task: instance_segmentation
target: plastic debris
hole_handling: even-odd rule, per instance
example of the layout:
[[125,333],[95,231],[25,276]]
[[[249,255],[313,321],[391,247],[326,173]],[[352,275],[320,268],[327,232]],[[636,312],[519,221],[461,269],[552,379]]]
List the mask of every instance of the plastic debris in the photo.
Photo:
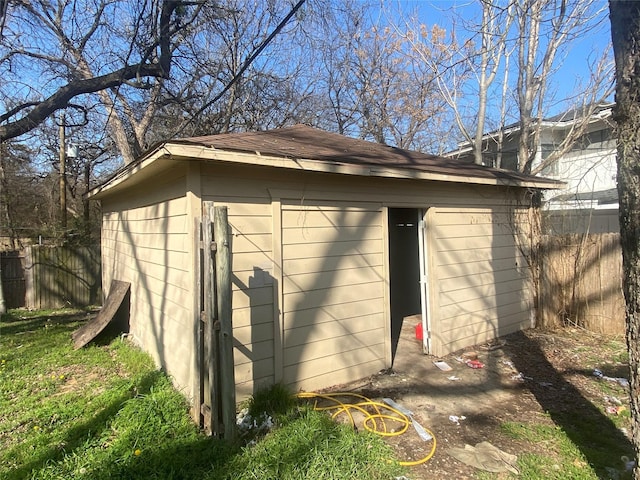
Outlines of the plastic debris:
[[523,382],[526,380],[533,380],[533,378],[528,376],[526,376],[521,372],[520,372],[517,374],[512,376],[511,379],[515,381]]
[[626,410],[626,406],[607,406],[605,410],[608,414],[617,415]]
[[269,431],[274,427],[274,423],[272,417],[264,413],[257,418],[252,417],[249,413],[248,408],[245,408],[236,414],[236,424],[241,435],[245,435],[249,432],[254,432],[258,434]]
[[543,387],[552,387],[553,385],[553,383],[549,382],[538,382],[539,385]]
[[478,360],[477,359],[475,360],[469,360],[465,361],[465,364],[469,367],[475,369],[479,369],[484,368],[484,364]]
[[631,471],[635,468],[636,464],[636,460],[631,460],[626,456],[622,456],[621,459],[625,466],[625,471]]
[[622,405],[622,401],[616,397],[614,396],[605,395],[604,397],[604,401],[615,405],[620,406]]
[[472,446],[467,444],[464,448],[452,448],[448,450],[449,455],[466,464],[476,468],[495,473],[508,471],[518,476],[519,472],[516,466],[517,462],[517,456],[505,452],[499,449],[488,442],[484,441]]
[[438,368],[443,371],[451,371],[452,369],[453,368],[444,361],[440,360],[437,361],[434,361],[433,364]]
[[466,417],[464,416],[450,415],[449,418],[449,420],[457,425],[460,425],[460,421],[465,420],[466,420]]
[[496,340],[494,341],[481,346],[480,348],[484,350],[491,351],[499,349],[506,345],[506,341],[504,340]]
[[451,381],[456,381],[460,380],[460,378],[454,375],[447,377],[447,379]]
[[244,408],[239,412],[237,413],[236,418],[236,424],[239,428],[243,429],[247,429],[251,428],[252,423],[253,419],[249,414],[248,408]]
[[410,417],[414,428],[418,434],[423,440],[424,441],[428,441],[432,440],[433,437],[412,417]]
[[418,434],[424,441],[428,441],[433,438],[413,417],[413,412],[400,405],[389,398],[383,398],[383,402],[396,410],[401,413],[407,416],[412,422],[414,428]]
[[504,365],[509,367],[515,370],[517,370],[516,369],[512,361],[508,360],[503,360],[502,362]]
[[622,469],[610,467],[605,467],[605,471],[607,472],[608,476],[611,480],[620,480],[626,478],[630,478],[627,472],[631,472],[634,468],[636,462],[632,460],[625,456],[621,456],[621,460],[623,464],[623,468]]
[[596,368],[593,372],[593,375],[602,380],[619,383],[618,384],[625,388],[628,387],[629,384],[627,379],[619,377],[611,377],[604,375],[602,371]]
[[382,398],[383,402],[396,410],[400,412],[410,418],[413,414],[413,412],[400,405],[389,398]]

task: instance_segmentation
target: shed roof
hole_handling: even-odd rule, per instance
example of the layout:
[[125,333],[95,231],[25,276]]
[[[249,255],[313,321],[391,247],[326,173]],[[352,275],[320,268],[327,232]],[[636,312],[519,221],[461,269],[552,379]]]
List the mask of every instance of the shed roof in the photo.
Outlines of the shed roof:
[[246,164],[353,175],[430,180],[465,183],[505,185],[535,188],[562,188],[563,182],[475,164],[352,138],[303,125],[257,132],[231,133],[171,140],[158,144],[134,162],[128,165],[101,186],[91,191],[94,196],[115,183],[119,183],[145,165],[161,158],[214,160]]

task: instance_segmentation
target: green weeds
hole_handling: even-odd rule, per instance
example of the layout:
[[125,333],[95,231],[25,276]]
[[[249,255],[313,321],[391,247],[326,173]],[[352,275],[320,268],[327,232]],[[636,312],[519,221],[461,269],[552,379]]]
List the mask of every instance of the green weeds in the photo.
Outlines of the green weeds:
[[517,478],[528,479],[559,479],[596,480],[600,478],[630,478],[625,469],[623,457],[630,454],[626,449],[619,432],[608,432],[601,424],[592,417],[577,412],[573,414],[563,414],[567,417],[558,422],[565,427],[541,419],[540,423],[526,423],[508,422],[501,425],[503,432],[515,439],[536,447],[535,451],[525,452],[519,455],[518,464],[522,474]]
[[0,321],[0,479],[198,479],[316,479],[321,478],[388,479],[401,473],[396,463],[387,461],[394,455],[380,438],[354,432],[352,428],[334,423],[324,414],[300,404],[282,386],[257,394],[249,405],[251,412],[271,414],[277,426],[249,446],[233,445],[202,435],[191,421],[184,398],[174,389],[166,375],[157,370],[149,357],[119,338],[100,346],[91,345],[77,351],[72,348],[71,333],[87,319],[86,313],[81,311],[35,312],[12,311]]

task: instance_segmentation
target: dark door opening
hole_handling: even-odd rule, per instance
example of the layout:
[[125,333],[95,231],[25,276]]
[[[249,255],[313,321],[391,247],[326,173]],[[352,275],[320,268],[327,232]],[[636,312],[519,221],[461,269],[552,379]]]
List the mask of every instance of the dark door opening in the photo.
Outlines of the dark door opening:
[[388,208],[390,284],[391,334],[392,364],[395,357],[404,318],[410,315],[420,314],[421,308],[419,249],[418,222],[420,213],[418,209],[402,208]]

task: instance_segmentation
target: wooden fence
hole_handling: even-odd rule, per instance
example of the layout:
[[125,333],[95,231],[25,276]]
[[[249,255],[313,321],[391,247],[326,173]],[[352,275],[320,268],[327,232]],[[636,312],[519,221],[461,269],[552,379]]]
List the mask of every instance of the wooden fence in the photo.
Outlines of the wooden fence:
[[544,326],[553,327],[575,325],[597,333],[618,334],[625,334],[625,306],[622,288],[622,258],[619,233],[600,233],[583,235],[543,235],[541,247],[540,290],[541,321]]
[[7,308],[25,307],[31,309],[45,309],[71,306],[80,307],[98,304],[101,302],[101,285],[100,252],[98,247],[64,247],[30,246],[18,252],[4,252],[0,255],[2,276],[2,287]]
[[4,297],[6,308],[17,308],[25,306],[26,290],[25,291],[24,253],[20,251],[6,251],[0,253],[0,258],[1,278]]

